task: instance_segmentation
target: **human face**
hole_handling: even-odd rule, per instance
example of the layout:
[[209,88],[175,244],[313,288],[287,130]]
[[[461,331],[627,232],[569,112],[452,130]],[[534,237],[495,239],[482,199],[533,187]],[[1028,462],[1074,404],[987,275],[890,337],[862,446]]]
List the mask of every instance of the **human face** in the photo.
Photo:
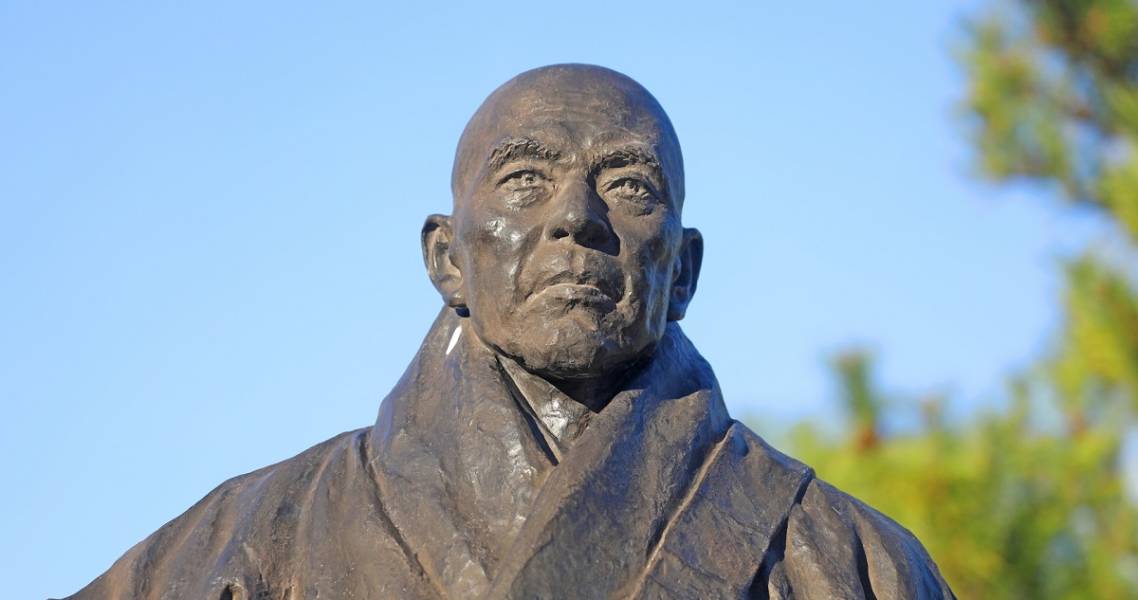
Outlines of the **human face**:
[[502,119],[480,148],[485,155],[463,198],[455,203],[453,261],[461,273],[462,291],[474,333],[487,344],[522,363],[530,370],[563,379],[594,378],[614,371],[649,352],[664,333],[674,284],[679,280],[684,236],[678,207],[660,156],[661,126],[656,120],[627,118],[628,105],[600,111],[595,102],[573,104],[573,98],[560,95],[555,110],[531,110]]

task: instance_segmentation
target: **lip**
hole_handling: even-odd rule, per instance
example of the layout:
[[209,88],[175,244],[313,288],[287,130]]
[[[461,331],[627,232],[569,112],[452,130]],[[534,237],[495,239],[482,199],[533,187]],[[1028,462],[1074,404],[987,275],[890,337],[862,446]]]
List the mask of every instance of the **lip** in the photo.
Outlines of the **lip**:
[[[622,295],[617,286],[611,285],[609,281],[595,273],[582,273],[566,270],[543,279],[535,289],[535,293],[541,293],[556,288],[563,291],[578,288],[577,294],[587,294],[591,291],[598,292],[614,301]],[[559,286],[567,286],[563,288]]]
[[576,303],[598,305],[615,305],[615,300],[597,286],[587,284],[569,283],[556,283],[547,286],[539,292],[537,296],[551,296],[570,303]]

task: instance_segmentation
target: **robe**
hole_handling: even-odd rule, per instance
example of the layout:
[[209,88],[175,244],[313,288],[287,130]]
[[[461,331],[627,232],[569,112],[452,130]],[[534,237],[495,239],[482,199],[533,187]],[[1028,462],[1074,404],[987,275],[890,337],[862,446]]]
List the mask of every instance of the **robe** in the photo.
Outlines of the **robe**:
[[776,450],[728,415],[712,370],[673,322],[651,357],[565,449],[551,448],[500,357],[463,329],[463,319],[444,309],[400,381],[382,403],[375,426],[342,434],[280,463],[226,481],[184,513],[129,550],[109,570],[74,595],[73,599],[252,600],[431,598],[824,598],[929,599],[954,597],[929,556],[910,532],[870,507],[817,479],[810,468]]

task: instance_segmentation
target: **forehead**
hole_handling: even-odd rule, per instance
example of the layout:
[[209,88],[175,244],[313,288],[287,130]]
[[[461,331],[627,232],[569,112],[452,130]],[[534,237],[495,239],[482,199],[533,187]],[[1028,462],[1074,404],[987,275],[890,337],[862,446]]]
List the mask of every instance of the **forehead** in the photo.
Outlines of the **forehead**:
[[585,158],[614,149],[633,147],[656,157],[674,195],[682,204],[683,190],[683,169],[678,140],[664,111],[647,91],[632,80],[613,72],[550,69],[533,75],[528,73],[508,82],[492,94],[477,111],[465,129],[456,152],[452,184],[456,202],[470,190],[479,173],[484,173],[495,150],[510,140],[533,140],[556,152]]
[[538,93],[534,91],[519,95],[495,111],[479,139],[469,141],[474,142],[470,150],[484,160],[506,140],[515,139],[535,140],[552,149],[569,153],[597,151],[616,146],[640,146],[652,153],[665,135],[660,122],[648,107],[636,106],[622,98],[611,98],[576,90],[560,90],[556,95]]

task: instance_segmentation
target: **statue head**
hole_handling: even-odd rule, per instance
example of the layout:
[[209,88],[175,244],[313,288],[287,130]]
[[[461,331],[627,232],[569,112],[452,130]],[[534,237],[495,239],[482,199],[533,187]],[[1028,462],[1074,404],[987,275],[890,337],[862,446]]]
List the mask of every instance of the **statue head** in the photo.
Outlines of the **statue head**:
[[446,303],[468,319],[463,324],[484,343],[536,373],[564,380],[598,378],[617,371],[651,353],[669,321],[681,320],[695,290],[702,254],[702,240],[697,230],[683,228],[684,175],[680,145],[667,115],[648,91],[625,75],[601,67],[573,64],[548,66],[522,73],[494,91],[472,116],[459,141],[452,174],[453,216],[430,215],[423,229],[423,251],[430,277]]

